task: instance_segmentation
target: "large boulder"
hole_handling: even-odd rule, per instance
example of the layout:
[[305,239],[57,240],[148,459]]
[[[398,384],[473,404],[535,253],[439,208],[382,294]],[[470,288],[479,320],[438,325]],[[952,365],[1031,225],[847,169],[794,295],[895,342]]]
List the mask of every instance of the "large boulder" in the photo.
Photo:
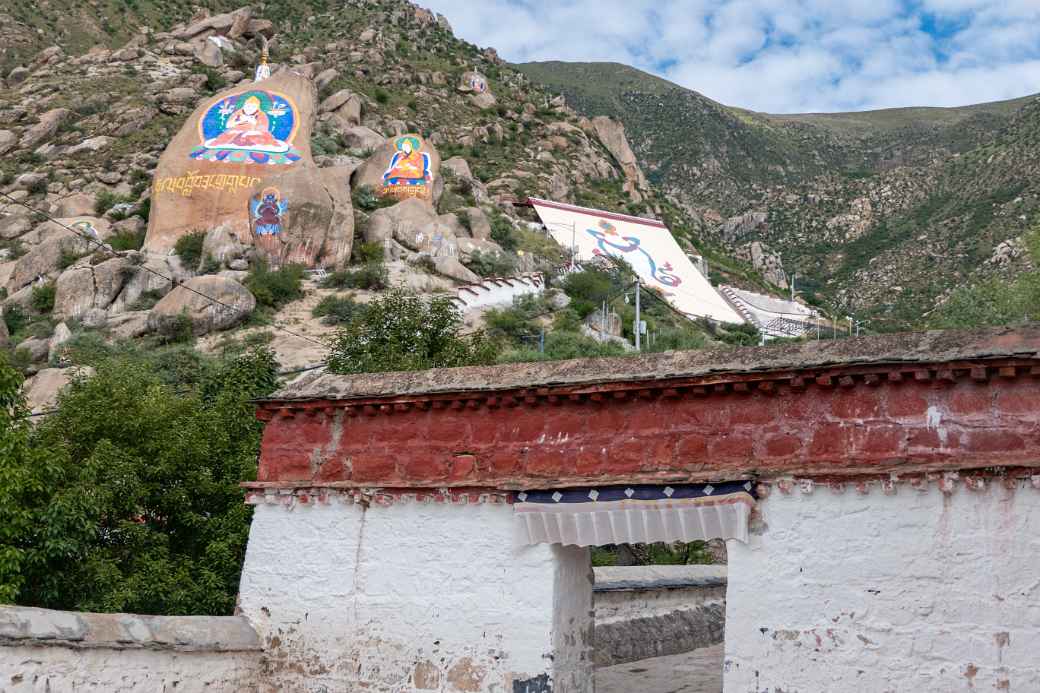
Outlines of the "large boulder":
[[95,212],[96,199],[95,195],[83,192],[79,192],[62,198],[58,201],[58,215],[62,217],[87,216],[91,215]]
[[225,330],[244,320],[255,309],[256,301],[252,294],[240,283],[232,279],[216,275],[194,277],[179,285],[159,301],[152,310],[149,317],[149,329],[162,332],[169,330],[182,314],[190,318],[193,335],[199,336],[215,331]]
[[228,89],[202,102],[164,152],[155,171],[149,226],[144,246],[147,252],[168,254],[179,238],[193,231],[225,226],[242,244],[251,245],[275,265],[290,261],[312,266],[330,266],[349,258],[353,232],[353,214],[346,176],[331,169],[318,169],[311,156],[310,143],[315,111],[316,91],[310,80],[286,69],[268,79]]
[[354,188],[369,187],[378,195],[402,200],[416,199],[434,207],[443,191],[443,181],[440,175],[441,156],[432,145],[417,134],[405,134],[386,141],[355,171],[352,179]]
[[[340,128],[339,131],[345,146],[349,149],[356,152],[362,152],[376,149],[383,146],[387,140],[379,133],[365,126],[357,125],[352,127]],[[336,121],[337,124],[341,124],[341,121]]]
[[465,215],[467,222],[466,226],[471,238],[486,241],[491,240],[491,227],[490,222],[486,214],[480,208],[474,207],[469,207],[458,209],[457,214]]
[[56,319],[79,319],[92,309],[107,309],[119,295],[128,279],[134,274],[130,261],[124,257],[115,257],[95,265],[80,263],[64,271],[57,279],[53,314]]
[[83,255],[90,251],[90,245],[76,236],[67,235],[48,240],[35,247],[18,259],[6,286],[9,295],[14,294],[41,278],[47,279],[57,274],[66,257]]
[[72,368],[50,368],[41,370],[33,377],[25,381],[22,389],[29,410],[34,413],[40,413],[48,411],[55,407],[62,391],[72,382],[79,378],[89,378],[96,372],[90,367],[74,367]]
[[73,114],[69,109],[57,108],[48,111],[41,115],[39,121],[24,132],[19,143],[22,148],[34,147],[44,141],[51,139],[58,130]]
[[16,347],[16,351],[22,351],[28,355],[30,363],[40,363],[44,362],[48,359],[50,340],[49,338],[41,338],[31,337],[19,343]]
[[191,274],[183,268],[177,256],[159,256],[149,255],[143,257],[139,264],[133,264],[128,272],[128,277],[121,292],[111,304],[108,310],[111,316],[134,310],[140,301],[147,297],[160,298],[168,293],[173,287],[173,281],[179,282],[188,278]]
[[20,237],[29,231],[33,228],[33,223],[29,213],[17,213],[6,217],[0,218],[0,239],[8,240]]
[[[455,227],[447,218],[443,219],[428,205],[416,198],[405,200],[393,206],[379,209],[373,212],[364,230],[365,242],[385,244],[386,240],[393,240],[411,251],[428,253],[432,255],[454,255],[457,251]],[[452,215],[443,215],[457,221]]]
[[10,130],[0,130],[0,155],[5,154],[14,148],[18,142],[18,137]]
[[349,90],[344,89],[336,92],[325,99],[321,104],[320,109],[321,113],[328,113],[339,119],[346,127],[360,125],[362,116],[362,102],[360,97]]
[[479,108],[484,109],[492,108],[497,104],[497,100],[491,92],[487,78],[478,72],[472,71],[462,73],[458,87],[459,91],[469,95],[470,101]]
[[49,341],[49,346],[48,361],[55,364],[61,360],[65,351],[64,346],[72,337],[72,332],[65,322],[61,322],[56,326],[52,335]]

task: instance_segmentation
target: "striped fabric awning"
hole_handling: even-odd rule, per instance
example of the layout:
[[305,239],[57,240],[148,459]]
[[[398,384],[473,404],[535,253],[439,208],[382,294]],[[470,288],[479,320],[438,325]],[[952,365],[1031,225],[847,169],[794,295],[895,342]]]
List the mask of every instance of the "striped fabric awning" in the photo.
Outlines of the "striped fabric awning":
[[518,493],[514,507],[516,541],[522,545],[543,543],[588,546],[628,543],[681,542],[719,538],[747,541],[749,514],[755,503],[754,485],[750,480],[709,484],[657,486],[643,485],[561,489]]

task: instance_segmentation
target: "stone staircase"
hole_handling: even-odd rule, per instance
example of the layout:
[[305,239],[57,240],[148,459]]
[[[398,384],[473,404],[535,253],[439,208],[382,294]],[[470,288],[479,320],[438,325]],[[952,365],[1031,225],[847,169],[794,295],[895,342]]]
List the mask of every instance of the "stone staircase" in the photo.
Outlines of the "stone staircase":
[[513,304],[514,299],[522,296],[539,294],[544,291],[545,285],[544,276],[540,273],[531,273],[513,277],[499,278],[488,278],[476,283],[468,284],[458,287],[455,299],[461,310],[465,311],[476,308],[499,307],[507,307]]

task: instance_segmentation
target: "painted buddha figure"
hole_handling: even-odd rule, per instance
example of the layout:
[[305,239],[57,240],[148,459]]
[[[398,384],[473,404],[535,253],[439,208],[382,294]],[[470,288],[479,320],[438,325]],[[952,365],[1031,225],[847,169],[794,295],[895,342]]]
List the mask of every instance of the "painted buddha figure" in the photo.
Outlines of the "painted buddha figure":
[[398,140],[396,145],[398,150],[394,155],[387,170],[383,175],[384,184],[388,187],[403,186],[425,186],[432,178],[429,154],[421,151],[418,139],[414,137],[403,137]]
[[289,145],[273,136],[270,131],[270,120],[261,107],[261,101],[256,95],[250,95],[227,119],[224,131],[218,135],[205,141],[205,146],[209,148],[244,149],[263,152],[280,153],[288,151]]

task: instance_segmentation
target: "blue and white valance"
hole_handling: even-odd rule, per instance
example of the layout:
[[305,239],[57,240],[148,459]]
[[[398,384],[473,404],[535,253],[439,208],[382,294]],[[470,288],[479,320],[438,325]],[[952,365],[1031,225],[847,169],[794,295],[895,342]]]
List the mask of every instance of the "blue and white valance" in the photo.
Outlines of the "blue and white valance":
[[625,543],[684,542],[717,538],[747,541],[749,515],[755,503],[754,485],[750,480],[709,484],[683,485],[633,485],[529,491],[518,493],[514,505],[515,529],[518,543],[526,545],[542,543],[589,546]]

